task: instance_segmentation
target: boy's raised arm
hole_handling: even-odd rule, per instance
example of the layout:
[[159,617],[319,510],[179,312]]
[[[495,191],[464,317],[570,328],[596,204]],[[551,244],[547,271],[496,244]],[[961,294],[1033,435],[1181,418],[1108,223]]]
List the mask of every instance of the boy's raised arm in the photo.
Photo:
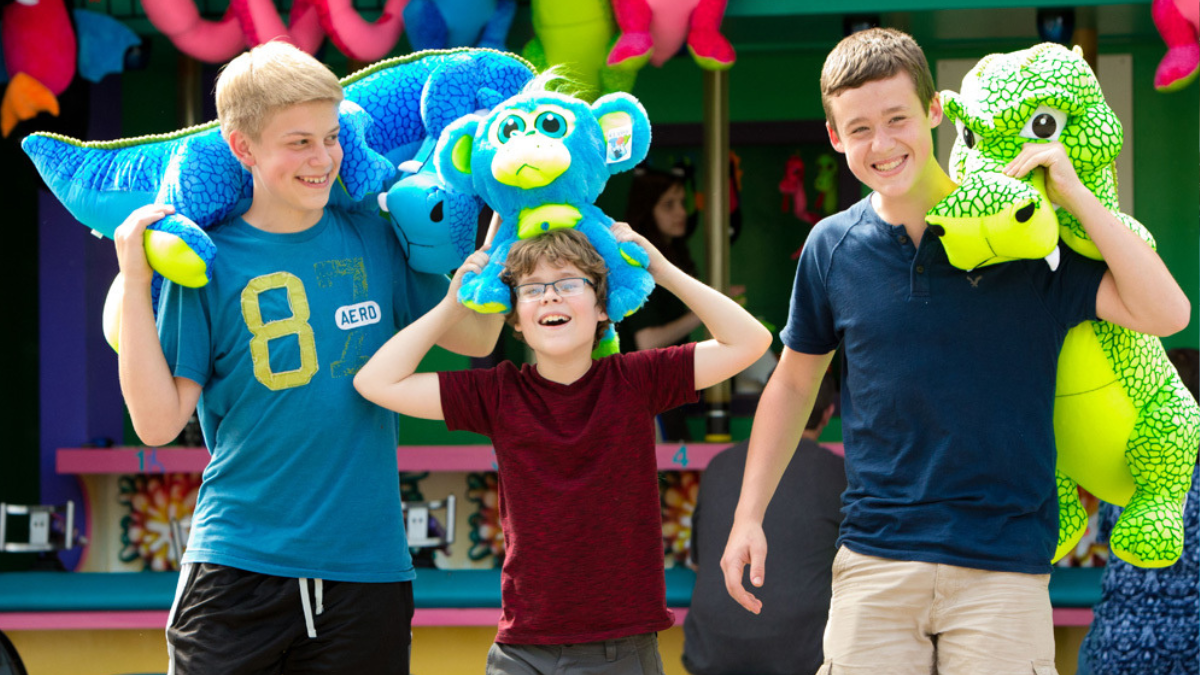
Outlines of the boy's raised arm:
[[1169,336],[1186,328],[1191,316],[1190,302],[1157,253],[1135,233],[1118,220],[1080,181],[1060,142],[1026,144],[1004,171],[1011,176],[1023,176],[1038,167],[1046,167],[1047,189],[1051,201],[1062,206],[1078,219],[1108,265],[1097,294],[1097,314],[1099,318],[1132,330],[1161,337]]
[[155,204],[142,207],[134,211],[115,232],[114,236],[123,282],[118,335],[118,358],[120,385],[136,433],[143,442],[152,446],[160,446],[172,442],[183,429],[196,407],[201,391],[200,385],[190,379],[173,376],[164,356],[154,317],[151,295],[152,271],[146,259],[144,241],[146,226],[175,211],[170,205]]
[[[434,344],[442,344],[448,333],[464,325],[471,325],[472,315],[478,314],[456,302],[457,294],[464,274],[468,271],[479,273],[488,260],[487,254],[481,250],[472,254],[458,269],[444,299],[434,308],[399,332],[380,348],[354,377],[354,386],[363,397],[383,407],[414,417],[426,419],[445,419],[441,404],[439,379],[436,373],[416,373],[417,367]],[[492,334],[493,345],[496,335]]]
[[690,276],[671,263],[643,237],[632,230],[627,223],[615,223],[612,229],[618,241],[633,241],[643,247],[650,256],[649,271],[657,283],[673,293],[695,313],[712,335],[712,339],[698,343],[695,350],[695,385],[698,390],[712,386],[742,371],[763,355],[771,344],[772,336],[762,324],[731,298]]

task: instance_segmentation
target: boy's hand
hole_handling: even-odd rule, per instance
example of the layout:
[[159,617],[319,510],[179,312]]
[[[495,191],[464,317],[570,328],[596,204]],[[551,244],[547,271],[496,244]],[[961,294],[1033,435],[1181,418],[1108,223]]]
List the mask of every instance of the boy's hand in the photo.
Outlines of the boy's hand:
[[174,212],[174,207],[167,204],[150,204],[134,210],[114,232],[114,239],[120,271],[127,284],[133,283],[149,285],[153,277],[153,271],[147,260],[145,249],[145,231],[147,226]]
[[743,578],[746,565],[750,566],[750,582],[756,587],[761,587],[763,582],[767,542],[760,524],[743,523],[736,520],[720,562],[727,591],[733,599],[750,612],[760,614],[763,602],[743,586]]
[[489,256],[486,251],[490,246],[490,242],[473,253],[462,263],[453,276],[448,290],[446,298],[454,304],[460,306],[457,299],[458,293],[462,285],[465,274],[469,272],[479,274],[489,261]]
[[1020,178],[1039,167],[1045,167],[1047,195],[1054,204],[1064,207],[1072,214],[1078,214],[1079,202],[1085,195],[1095,197],[1081,182],[1062,144],[1056,141],[1041,143],[1026,143],[1018,155],[1005,166],[1003,173],[1011,177]]
[[618,221],[611,225],[610,229],[618,243],[632,242],[642,247],[649,256],[649,262],[648,271],[658,281],[660,274],[669,264],[664,255],[643,236],[634,231],[628,223]]

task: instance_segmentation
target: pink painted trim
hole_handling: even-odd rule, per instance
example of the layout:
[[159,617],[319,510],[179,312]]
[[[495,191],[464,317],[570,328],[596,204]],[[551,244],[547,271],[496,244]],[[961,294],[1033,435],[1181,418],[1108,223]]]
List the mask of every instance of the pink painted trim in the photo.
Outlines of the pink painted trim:
[[425,608],[415,610],[412,625],[416,627],[461,626],[497,626],[501,615],[501,610],[497,608]]
[[[56,457],[56,471],[61,474],[202,473],[210,458],[205,448],[159,448],[117,447],[107,449],[59,448]],[[495,457],[491,445],[402,446],[397,449],[397,460],[401,471],[495,471]],[[703,470],[715,455],[730,445],[721,443],[658,444],[656,451],[659,470]]]
[[1093,617],[1093,610],[1090,608],[1055,608],[1053,611],[1053,623],[1057,626],[1088,626],[1092,623]]
[[60,448],[56,456],[56,471],[61,474],[103,474],[107,473],[126,474],[149,473],[201,473],[209,461],[209,454],[205,448],[162,448],[116,447],[105,449]]
[[169,612],[158,610],[144,611],[38,612],[8,612],[0,613],[0,630],[90,630],[113,629],[165,629]]

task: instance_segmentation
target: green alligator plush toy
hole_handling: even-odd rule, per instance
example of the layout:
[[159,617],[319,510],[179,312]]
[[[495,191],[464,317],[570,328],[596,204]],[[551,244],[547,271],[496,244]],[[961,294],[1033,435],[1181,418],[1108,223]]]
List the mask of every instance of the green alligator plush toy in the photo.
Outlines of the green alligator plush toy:
[[[1093,260],[1102,258],[1076,218],[1047,199],[1041,169],[1022,179],[1009,178],[1000,172],[1025,144],[1059,140],[1081,180],[1120,220],[1153,246],[1153,239],[1144,226],[1118,209],[1114,162],[1123,141],[1121,125],[1105,101],[1097,79],[1079,51],[1048,42],[1026,50],[986,56],[964,78],[961,93],[942,92],[945,114],[959,129],[950,160],[950,175],[961,186],[927,214],[930,230],[942,238],[950,263],[965,270],[1015,259],[1047,258],[1054,265],[1059,241]],[[1055,561],[1069,553],[1086,531],[1087,513],[1080,502],[1077,484],[1107,502],[1126,507],[1111,534],[1111,546],[1117,557],[1137,566],[1152,568],[1172,565],[1183,552],[1182,509],[1200,444],[1200,410],[1171,365],[1159,339],[1102,321],[1082,323],[1068,333],[1059,359],[1054,412],[1060,529]]]

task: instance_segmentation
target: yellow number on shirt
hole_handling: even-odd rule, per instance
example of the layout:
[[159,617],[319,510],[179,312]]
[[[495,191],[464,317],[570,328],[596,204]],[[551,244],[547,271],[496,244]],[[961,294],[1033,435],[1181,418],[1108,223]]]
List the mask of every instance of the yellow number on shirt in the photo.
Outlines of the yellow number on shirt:
[[[276,272],[252,279],[242,291],[241,304],[243,317],[253,337],[250,342],[250,347],[255,376],[263,385],[274,391],[302,386],[308,383],[319,368],[313,328],[308,322],[310,315],[309,303],[302,281],[296,276],[286,272]],[[300,366],[294,370],[276,373],[271,370],[269,341],[290,335],[297,336],[300,358]],[[291,317],[264,323],[259,300],[261,294],[274,289],[284,289],[293,313]]]

